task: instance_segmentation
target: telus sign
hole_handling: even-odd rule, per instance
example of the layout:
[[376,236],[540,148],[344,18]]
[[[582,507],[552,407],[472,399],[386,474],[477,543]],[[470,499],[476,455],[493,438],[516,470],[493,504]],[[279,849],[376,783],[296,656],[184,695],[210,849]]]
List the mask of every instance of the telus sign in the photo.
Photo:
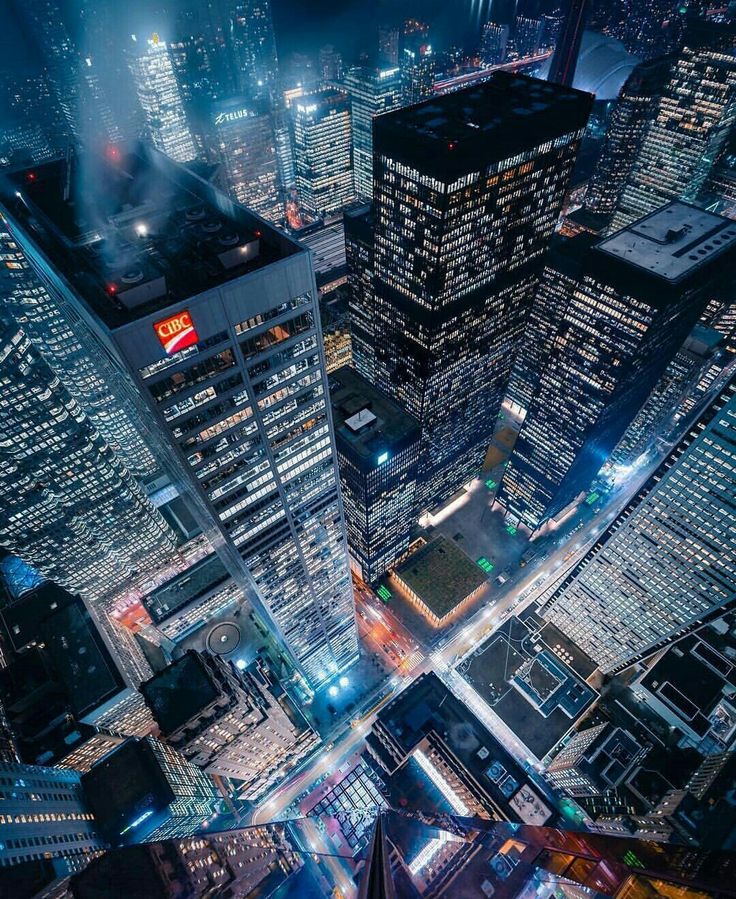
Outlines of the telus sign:
[[245,108],[242,108],[234,111],[224,112],[218,113],[214,118],[214,124],[219,125],[234,122],[249,117],[251,113],[249,109]]
[[198,336],[188,310],[184,310],[175,315],[153,324],[154,329],[163,348],[168,355],[172,355],[181,350],[198,343]]

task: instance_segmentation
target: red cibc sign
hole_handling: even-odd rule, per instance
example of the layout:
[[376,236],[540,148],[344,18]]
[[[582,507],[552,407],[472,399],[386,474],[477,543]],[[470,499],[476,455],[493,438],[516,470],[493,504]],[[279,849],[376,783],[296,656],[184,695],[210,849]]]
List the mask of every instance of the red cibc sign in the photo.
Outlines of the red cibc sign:
[[175,315],[158,322],[154,323],[153,327],[163,348],[168,355],[172,355],[181,350],[198,342],[198,337],[188,310],[184,310]]

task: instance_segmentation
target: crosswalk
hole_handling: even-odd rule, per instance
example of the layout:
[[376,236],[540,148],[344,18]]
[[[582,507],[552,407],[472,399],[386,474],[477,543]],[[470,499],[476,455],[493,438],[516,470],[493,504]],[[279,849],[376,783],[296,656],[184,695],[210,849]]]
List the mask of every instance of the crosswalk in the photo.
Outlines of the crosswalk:
[[417,649],[407,658],[405,664],[407,673],[411,673],[413,671],[421,664],[424,659],[424,655],[421,650]]

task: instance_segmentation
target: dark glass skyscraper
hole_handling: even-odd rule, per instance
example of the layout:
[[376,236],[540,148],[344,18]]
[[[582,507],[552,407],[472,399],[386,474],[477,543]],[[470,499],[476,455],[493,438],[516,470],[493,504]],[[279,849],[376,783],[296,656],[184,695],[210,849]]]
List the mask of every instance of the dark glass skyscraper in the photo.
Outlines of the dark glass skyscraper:
[[372,334],[364,333],[360,371],[374,370],[375,385],[421,421],[422,433],[419,508],[429,508],[450,497],[480,469],[525,325],[530,299],[558,216],[590,108],[589,95],[525,77],[497,73],[484,84],[379,117],[374,123],[375,239],[374,297],[368,297]]
[[501,484],[499,497],[514,522],[522,522],[534,531],[549,518],[557,516],[588,487],[698,319],[719,279],[728,277],[736,252],[736,226],[730,220],[676,201],[590,249],[590,239],[583,234],[574,239],[582,259],[583,275],[571,292],[561,277],[559,284],[567,303],[556,331],[537,388]]
[[557,41],[547,81],[563,85],[570,86],[573,82],[584,29],[587,10],[589,0],[567,0],[568,6]]

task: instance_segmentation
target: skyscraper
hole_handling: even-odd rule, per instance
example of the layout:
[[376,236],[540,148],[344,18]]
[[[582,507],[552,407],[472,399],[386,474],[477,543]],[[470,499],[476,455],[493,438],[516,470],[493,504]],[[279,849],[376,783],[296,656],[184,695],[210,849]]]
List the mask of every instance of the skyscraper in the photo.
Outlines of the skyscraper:
[[[104,350],[117,372],[126,375],[116,389],[137,406],[141,427],[149,426],[149,441],[249,598],[265,616],[304,676],[316,685],[358,657],[351,585],[313,271],[308,251],[217,192],[200,178],[145,145],[115,158],[101,157],[98,177],[90,193],[84,193],[89,162],[53,163],[39,170],[31,185],[21,173],[22,201],[9,190],[13,216],[22,224],[23,242],[46,277],[55,281],[62,272],[65,300],[90,322],[90,352]],[[82,209],[104,223],[99,243],[74,242],[63,236],[71,215]],[[61,186],[68,179],[75,206],[64,202]],[[36,214],[48,223],[36,228]],[[98,216],[101,203],[107,217]]]
[[81,869],[90,854],[105,848],[105,840],[97,830],[92,812],[81,788],[80,775],[77,771],[0,761],[0,777],[3,788],[0,792],[0,817],[3,835],[0,845],[0,866],[12,865],[38,858],[64,857],[76,862]]
[[8,219],[0,213],[0,249],[6,263],[0,271],[0,307],[4,307],[32,341],[44,359],[60,377],[65,387],[87,415],[108,444],[135,476],[150,476],[158,470],[159,465],[134,422],[134,409],[130,403],[122,402],[114,390],[115,376],[105,357],[88,352],[82,345],[81,336],[89,328],[82,317],[67,305],[50,284],[39,277],[21,248]]
[[399,64],[399,27],[385,24],[378,27],[378,61],[380,66],[392,68]]
[[275,108],[278,89],[278,63],[272,18],[270,0],[235,0],[231,18],[232,38],[240,82],[239,91],[252,100],[266,100]]
[[214,149],[222,163],[229,194],[232,198],[270,221],[276,221],[284,215],[272,118],[263,107],[259,112],[251,106],[242,97],[228,100],[215,105],[211,113],[211,126]]
[[425,23],[411,19],[404,22],[399,41],[399,62],[401,73],[404,102],[410,104],[418,102],[432,95],[436,69],[435,55],[429,40],[429,26]]
[[402,98],[401,71],[397,65],[391,68],[375,69],[363,67],[354,67],[349,70],[345,78],[344,87],[350,96],[352,116],[353,166],[356,193],[362,197],[371,198],[373,194],[373,147],[372,130],[374,117],[401,106]]
[[414,519],[415,494],[421,432],[417,420],[381,394],[352,369],[343,366],[330,376],[330,386],[336,432],[337,448],[345,508],[349,548],[354,569],[364,581],[374,582],[407,551]]
[[94,764],[81,778],[84,797],[93,814],[97,830],[112,847],[150,840],[188,836],[201,831],[205,822],[216,815],[221,797],[210,778],[173,748],[151,737],[130,737]]
[[611,455],[611,461],[614,465],[627,466],[635,464],[640,457],[651,448],[654,441],[661,436],[667,439],[681,416],[683,401],[688,401],[705,369],[714,364],[722,337],[717,331],[698,325],[693,330],[668,366],[643,405],[628,427]]
[[588,0],[567,0],[567,8],[557,40],[548,76],[548,81],[567,86],[571,86],[573,82],[586,20]]
[[523,331],[532,294],[560,210],[590,106],[588,95],[527,78],[497,72],[486,83],[378,117],[374,123],[374,178],[375,182],[374,269],[375,297],[367,296],[369,327],[361,336],[370,347],[366,368],[374,367],[375,386],[421,421],[422,433],[418,508],[427,509],[448,498],[480,470]]
[[354,199],[352,156],[352,122],[350,98],[344,92],[331,88],[303,95],[292,107],[296,185],[301,205],[311,212],[324,215],[336,212]]
[[676,201],[591,248],[587,235],[574,238],[576,251],[582,255],[583,275],[570,294],[563,282],[559,284],[568,299],[533,399],[503,477],[498,497],[514,523],[521,521],[533,531],[568,507],[590,484],[700,316],[710,294],[732,269],[736,247],[736,226],[729,220]]
[[0,530],[0,541],[48,577],[69,588],[92,597],[102,596],[169,557],[176,545],[174,534],[125,467],[23,332],[8,316],[0,316],[0,419],[3,438],[0,444],[0,487],[5,513]]
[[155,147],[173,160],[179,162],[190,162],[198,155],[185,111],[180,89],[174,70],[170,50],[157,34],[153,34],[147,41],[134,39],[130,48],[130,67],[150,137]]
[[374,383],[375,374],[374,283],[374,219],[372,206],[368,204],[346,210],[343,216],[345,237],[348,295],[352,352],[352,366],[370,383]]
[[736,383],[732,380],[697,421],[603,534],[550,596],[542,613],[576,643],[606,672],[613,672],[643,656],[724,608],[736,595],[736,539],[733,523],[736,507]]
[[728,138],[729,131],[736,117],[736,27],[699,22],[690,24],[684,47],[678,56],[652,122],[644,137],[622,193],[613,222],[613,230],[619,229],[673,199],[695,200]]
[[493,21],[489,21],[483,26],[480,51],[482,62],[487,66],[497,65],[503,62],[506,58],[506,54],[509,37],[510,29],[508,25],[502,25]]
[[513,42],[516,53],[521,58],[532,56],[538,52],[542,43],[544,24],[542,19],[532,18],[525,16],[518,16],[515,21]]
[[558,326],[582,274],[582,259],[574,240],[557,235],[553,239],[534,297],[519,351],[516,357],[507,389],[507,397],[520,411],[529,409],[534,399],[537,387],[553,345]]
[[280,699],[272,692],[273,684],[264,665],[257,665],[248,670],[241,670],[219,657],[190,650],[142,685],[141,690],[160,728],[164,740],[204,771],[243,782],[237,787],[241,798],[255,801],[279,782],[319,744],[319,738],[284,694]]
[[585,196],[585,206],[593,212],[612,217],[618,205],[620,197],[639,152],[646,133],[655,117],[660,98],[669,77],[673,61],[673,57],[662,57],[636,66],[623,85],[610,118],[603,147]]

